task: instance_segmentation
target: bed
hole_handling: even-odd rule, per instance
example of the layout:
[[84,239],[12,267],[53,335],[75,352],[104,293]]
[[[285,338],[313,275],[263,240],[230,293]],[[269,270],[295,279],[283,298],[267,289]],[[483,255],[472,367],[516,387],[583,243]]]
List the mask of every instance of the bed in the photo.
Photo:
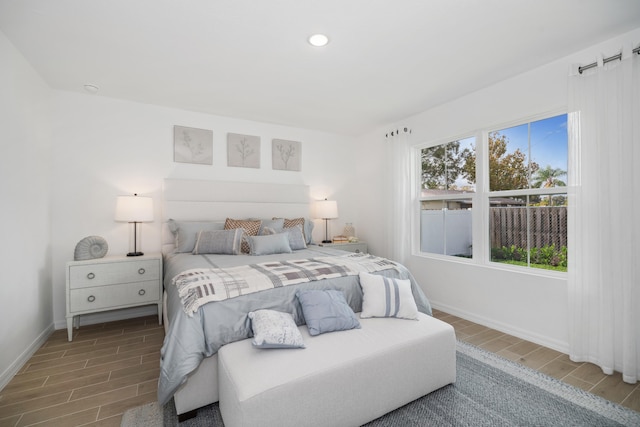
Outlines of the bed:
[[[165,341],[162,348],[160,377],[158,385],[158,401],[164,405],[173,397],[178,415],[187,416],[194,410],[218,400],[217,351],[224,345],[251,337],[252,333],[248,312],[259,309],[269,309],[291,313],[297,325],[304,324],[304,317],[295,296],[296,291],[302,289],[337,289],[342,291],[350,307],[357,313],[362,310],[362,292],[357,274],[328,274],[321,280],[306,280],[286,286],[280,286],[192,307],[187,310],[174,279],[181,277],[181,273],[213,269],[224,272],[241,270],[247,265],[295,264],[313,260],[318,262],[347,263],[347,270],[354,263],[374,274],[411,280],[412,293],[419,311],[431,315],[431,309],[425,296],[407,269],[393,262],[364,254],[355,254],[311,244],[313,223],[310,219],[311,203],[308,186],[301,185],[182,180],[169,180],[164,181],[163,204],[164,306]],[[242,219],[260,219],[263,227],[274,218],[306,218],[301,228],[307,247],[287,253],[263,255],[200,253],[194,255],[184,236],[204,227],[221,229],[227,218]],[[182,234],[182,239],[175,240]]]

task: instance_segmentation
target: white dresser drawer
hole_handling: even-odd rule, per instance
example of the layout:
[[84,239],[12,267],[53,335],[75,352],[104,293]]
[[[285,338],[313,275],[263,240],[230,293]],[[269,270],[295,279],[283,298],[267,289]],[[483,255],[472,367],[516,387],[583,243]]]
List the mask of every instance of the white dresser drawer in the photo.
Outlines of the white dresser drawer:
[[99,286],[116,283],[125,283],[155,280],[159,280],[159,260],[140,260],[138,261],[133,261],[114,263],[101,263],[82,265],[74,265],[69,267],[69,284],[71,289]]
[[328,247],[341,250],[358,253],[368,253],[368,247],[367,243],[361,242],[354,242],[350,243],[322,243],[318,246]]
[[84,288],[71,290],[70,295],[70,313],[76,313],[90,311],[107,308],[117,308],[121,306],[136,305],[147,302],[151,303],[156,302],[159,298],[159,290],[157,282],[149,281],[105,286],[92,288]]

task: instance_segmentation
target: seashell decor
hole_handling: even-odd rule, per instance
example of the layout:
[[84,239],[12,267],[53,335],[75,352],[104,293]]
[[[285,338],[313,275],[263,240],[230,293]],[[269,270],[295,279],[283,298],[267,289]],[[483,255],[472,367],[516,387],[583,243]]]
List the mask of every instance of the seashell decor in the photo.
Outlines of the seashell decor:
[[88,236],[79,241],[76,246],[74,252],[74,260],[87,260],[104,257],[108,251],[108,245],[105,239],[99,236]]

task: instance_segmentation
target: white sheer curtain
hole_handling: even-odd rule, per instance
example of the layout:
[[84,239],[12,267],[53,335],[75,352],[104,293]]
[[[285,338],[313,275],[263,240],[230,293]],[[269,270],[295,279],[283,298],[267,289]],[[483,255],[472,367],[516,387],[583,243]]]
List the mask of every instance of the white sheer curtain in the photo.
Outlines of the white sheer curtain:
[[640,106],[640,56],[633,54],[631,58],[611,62],[569,78],[570,189],[570,208],[572,213],[569,234],[569,330],[570,358],[575,361],[588,361],[600,366],[605,374],[611,374],[614,370],[622,372],[624,382],[635,383],[640,376]]
[[387,157],[389,164],[387,179],[387,192],[390,196],[389,203],[386,203],[387,209],[387,256],[391,259],[401,263],[405,263],[410,252],[411,233],[410,229],[411,213],[411,149],[409,143],[409,139],[411,132],[410,128],[403,127],[387,132],[386,137]]

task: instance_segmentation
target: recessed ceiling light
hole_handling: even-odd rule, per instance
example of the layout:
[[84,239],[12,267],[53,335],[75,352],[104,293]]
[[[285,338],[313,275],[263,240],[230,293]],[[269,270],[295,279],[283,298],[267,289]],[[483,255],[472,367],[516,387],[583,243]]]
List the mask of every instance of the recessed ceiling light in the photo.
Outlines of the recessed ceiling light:
[[98,92],[99,88],[98,86],[91,84],[85,84],[84,87],[85,91],[94,94]]
[[327,36],[323,34],[314,34],[309,37],[308,40],[310,44],[316,47],[322,47],[328,44],[329,40]]

